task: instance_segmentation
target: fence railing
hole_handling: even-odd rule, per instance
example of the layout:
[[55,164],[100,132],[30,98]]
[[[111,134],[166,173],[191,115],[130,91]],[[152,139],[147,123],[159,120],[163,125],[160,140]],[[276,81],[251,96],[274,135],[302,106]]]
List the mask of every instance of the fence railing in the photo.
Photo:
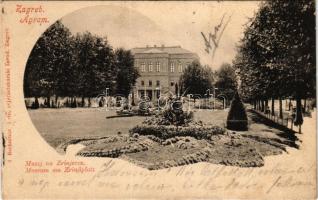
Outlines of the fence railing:
[[294,121],[293,117],[287,114],[285,114],[284,113],[283,118],[280,118],[275,112],[273,116],[271,112],[262,112],[258,110],[253,109],[255,112],[270,120],[275,123],[285,127],[293,131],[295,131],[294,128],[295,127],[293,121]]

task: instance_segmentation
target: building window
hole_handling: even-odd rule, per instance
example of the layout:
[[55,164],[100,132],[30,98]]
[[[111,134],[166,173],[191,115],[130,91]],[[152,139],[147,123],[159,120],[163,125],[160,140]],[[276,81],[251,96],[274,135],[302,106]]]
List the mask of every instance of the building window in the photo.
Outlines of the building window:
[[182,63],[179,63],[179,71],[180,73],[183,72],[183,68]]
[[171,82],[171,87],[174,86],[174,82]]
[[160,72],[160,62],[157,62],[156,64],[156,68],[157,72]]
[[149,86],[152,86],[152,82],[153,81],[149,80]]
[[174,67],[175,69],[174,63],[172,62],[170,67],[170,71],[173,72],[174,72]]
[[141,71],[144,72],[146,71],[145,67],[145,63],[143,61],[141,64]]
[[144,86],[144,82],[145,81],[141,80],[141,85]]
[[153,67],[152,62],[150,62],[148,68],[149,66],[149,71],[152,72],[153,71]]
[[160,81],[158,80],[157,79],[156,86],[160,86]]

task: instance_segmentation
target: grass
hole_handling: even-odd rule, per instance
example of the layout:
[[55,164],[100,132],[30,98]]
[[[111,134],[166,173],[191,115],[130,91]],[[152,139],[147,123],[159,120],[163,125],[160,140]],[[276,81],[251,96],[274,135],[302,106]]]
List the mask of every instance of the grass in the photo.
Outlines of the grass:
[[[28,110],[30,116],[34,125],[40,134],[54,147],[55,147],[66,138],[93,137],[101,137],[115,135],[119,132],[123,134],[128,134],[128,130],[141,123],[146,117],[140,116],[113,118],[105,118],[108,117],[115,116],[116,112],[113,110],[109,111],[99,108],[78,108],[74,109],[68,108],[64,108],[60,109],[48,109]],[[204,122],[211,123],[224,127],[224,123],[226,119],[227,112],[223,110],[212,111],[210,110],[201,110],[195,112],[195,118]]]
[[145,118],[136,116],[134,117],[130,117],[114,118],[106,119],[106,117],[116,115],[115,111],[106,111],[105,109],[93,108],[79,108],[75,109],[67,108],[61,109],[47,109],[29,110],[30,116],[34,125],[38,131],[44,138],[48,143],[54,147],[58,146],[61,142],[65,142],[65,140],[69,139],[87,137],[101,137],[113,135],[117,135],[118,131],[124,134],[128,134],[128,130],[137,124],[142,122]]
[[[99,108],[78,108],[74,109],[66,108],[60,109],[47,109],[29,110],[30,116],[35,126],[39,132],[52,147],[56,148],[62,144],[70,144],[79,142],[85,139],[92,138],[86,141],[85,153],[99,153],[112,150],[122,146],[127,146],[127,142],[123,141],[119,141],[112,143],[107,142],[107,136],[118,136],[118,133],[123,136],[128,136],[130,129],[144,121],[147,118],[142,116],[124,117],[111,117],[117,115],[115,110],[109,111]],[[247,109],[249,121],[249,130],[235,133],[235,134],[230,131],[230,135],[219,136],[210,143],[210,158],[209,162],[218,164],[246,166],[261,166],[263,161],[259,154],[264,156],[280,154],[284,150],[286,146],[297,148],[296,142],[297,140],[293,132],[278,126],[257,113]],[[141,151],[134,153],[125,154],[130,159],[147,163],[160,162],[167,160],[174,160],[192,153],[198,153],[205,145],[200,143],[200,147],[196,147],[192,149],[180,149],[174,146],[170,146],[154,145],[146,151]],[[203,110],[195,110],[194,115],[194,119],[222,127],[225,126],[228,110],[216,110],[214,111],[205,109]]]

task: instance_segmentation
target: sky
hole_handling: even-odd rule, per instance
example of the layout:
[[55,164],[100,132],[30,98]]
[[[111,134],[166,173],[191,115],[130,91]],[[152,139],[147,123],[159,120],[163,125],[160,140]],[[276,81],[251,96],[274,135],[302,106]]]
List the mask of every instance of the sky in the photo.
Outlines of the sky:
[[[122,47],[126,49],[130,49],[136,47],[154,46],[155,45],[175,46],[179,45],[184,48],[198,54],[201,64],[208,65],[215,70],[219,68],[222,63],[231,63],[236,54],[236,48],[240,40],[243,36],[244,28],[244,24],[248,24],[248,19],[253,17],[257,11],[260,3],[256,1],[243,1],[239,2],[231,1],[219,2],[215,1],[203,2],[198,2],[194,1],[190,2],[158,2],[152,1],[146,2],[138,1],[136,2],[113,2],[108,5],[89,7],[78,10],[63,17],[62,21],[75,35],[75,33],[88,31],[92,33],[103,37],[106,36],[110,44],[115,48]],[[224,23],[231,15],[231,18],[221,38],[213,59],[212,54],[205,51],[205,44],[201,32],[208,36],[209,32],[213,33],[215,28],[220,22],[224,15]]]

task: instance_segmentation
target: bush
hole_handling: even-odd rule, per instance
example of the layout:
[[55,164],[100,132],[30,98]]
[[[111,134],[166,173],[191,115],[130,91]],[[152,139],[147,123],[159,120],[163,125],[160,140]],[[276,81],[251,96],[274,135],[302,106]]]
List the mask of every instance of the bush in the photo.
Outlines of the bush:
[[237,91],[232,101],[230,109],[228,114],[227,121],[227,128],[231,130],[244,131],[248,130],[248,121],[246,112],[243,104],[238,94]]
[[187,112],[183,112],[183,110],[177,117],[175,113],[170,110],[166,109],[165,109],[161,111],[161,113],[154,116],[150,118],[147,118],[143,123],[143,124],[152,125],[170,125],[185,126],[189,126],[189,122],[190,124],[193,120],[194,114],[192,111]]
[[141,115],[149,115],[150,113],[149,107],[150,107],[148,102],[140,102],[138,106],[138,114]]

